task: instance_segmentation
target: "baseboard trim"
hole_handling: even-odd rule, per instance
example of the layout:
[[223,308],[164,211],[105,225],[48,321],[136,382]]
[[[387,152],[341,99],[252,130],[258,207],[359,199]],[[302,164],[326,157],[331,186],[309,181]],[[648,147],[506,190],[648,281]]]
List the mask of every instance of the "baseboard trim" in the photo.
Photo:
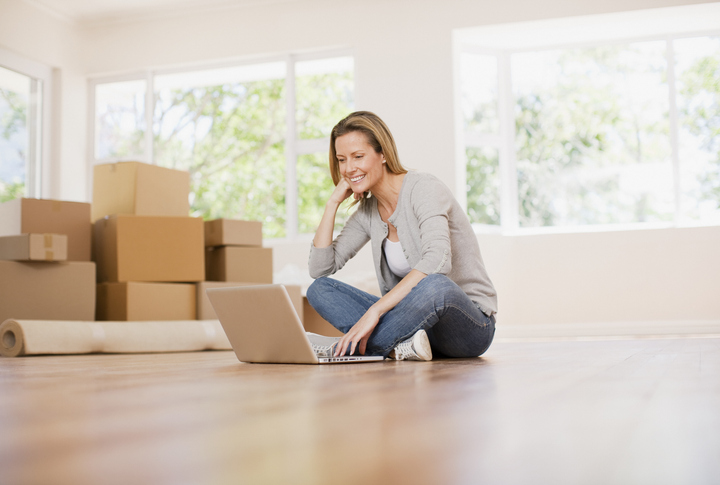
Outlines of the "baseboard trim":
[[521,341],[556,340],[581,340],[647,338],[720,338],[720,320],[689,321],[644,321],[622,322],[600,322],[568,324],[521,324],[503,325],[499,321],[496,329],[495,340],[500,341]]

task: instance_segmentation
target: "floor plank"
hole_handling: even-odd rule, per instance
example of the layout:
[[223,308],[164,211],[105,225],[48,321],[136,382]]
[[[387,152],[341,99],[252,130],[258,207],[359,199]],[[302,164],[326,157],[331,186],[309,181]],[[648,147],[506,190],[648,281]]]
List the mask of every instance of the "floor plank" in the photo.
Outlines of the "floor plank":
[[523,342],[496,342],[484,358],[323,366],[241,364],[231,352],[125,355],[54,356],[0,359],[0,484],[152,483],[157,484],[292,483],[451,483],[535,484],[718,483],[720,463],[720,339],[714,338],[641,339]]

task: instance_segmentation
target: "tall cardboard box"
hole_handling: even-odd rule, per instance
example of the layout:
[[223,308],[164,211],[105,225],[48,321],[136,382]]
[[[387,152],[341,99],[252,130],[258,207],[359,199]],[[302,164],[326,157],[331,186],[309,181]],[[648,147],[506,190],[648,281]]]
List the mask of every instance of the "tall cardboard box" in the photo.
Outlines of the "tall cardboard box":
[[230,246],[220,246],[222,247],[207,248],[205,252],[206,264],[206,281],[230,281],[263,284],[271,284],[273,280],[272,248],[265,248]]
[[32,233],[45,233],[64,234],[68,236],[67,249],[68,253],[67,259],[71,261],[91,261],[91,241],[92,225],[90,220],[91,206],[87,203],[39,199],[20,198],[0,204],[0,236],[16,235]]
[[112,214],[120,214],[154,216],[189,216],[189,206],[190,178],[188,172],[156,166],[140,162],[118,162],[116,163],[94,165],[93,178],[92,222]]
[[23,234],[15,236],[4,236],[0,237],[0,260],[33,261],[63,261],[67,260],[67,236],[58,234]]
[[315,309],[310,305],[306,297],[303,297],[303,310],[304,314],[303,325],[306,331],[321,335],[334,337],[336,336],[343,337],[342,333],[319,315]]
[[91,262],[30,262],[0,261],[0,322],[10,318],[19,319],[92,321],[95,315],[96,290],[95,277],[95,264]]
[[201,218],[118,215],[104,218],[94,222],[94,257],[98,265],[98,282],[195,282],[205,280],[203,222]]
[[[224,282],[206,281],[197,283],[197,320],[214,320],[218,318],[206,293],[208,288],[226,288],[242,286],[253,286],[253,283],[231,282]],[[298,285],[284,285],[301,321],[303,321],[303,298],[301,292],[301,287]]]
[[129,282],[127,283],[102,283],[97,285],[97,306],[96,319],[112,321],[135,321],[194,320],[196,316],[196,290],[194,284],[180,283],[157,283]]
[[262,247],[262,222],[258,221],[251,221],[224,219],[217,219],[215,220],[205,221],[205,246],[222,246],[229,245]]

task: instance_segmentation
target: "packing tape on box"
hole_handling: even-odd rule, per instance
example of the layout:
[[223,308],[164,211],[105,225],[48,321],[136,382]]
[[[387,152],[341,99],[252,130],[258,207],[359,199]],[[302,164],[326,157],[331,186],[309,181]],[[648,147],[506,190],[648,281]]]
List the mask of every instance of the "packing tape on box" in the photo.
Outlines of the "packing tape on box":
[[49,355],[103,353],[141,353],[180,352],[210,350],[231,350],[231,346],[218,320],[152,321],[107,321],[103,322],[19,320],[9,319],[0,324],[0,355],[10,357],[33,355]]

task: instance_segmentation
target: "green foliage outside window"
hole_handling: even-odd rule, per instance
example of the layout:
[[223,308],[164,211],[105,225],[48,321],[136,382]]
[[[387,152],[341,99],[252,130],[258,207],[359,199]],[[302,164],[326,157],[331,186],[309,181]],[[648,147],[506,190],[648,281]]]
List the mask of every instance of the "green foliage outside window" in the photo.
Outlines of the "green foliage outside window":
[[[699,189],[698,193],[693,195],[698,199],[712,203],[716,209],[720,209],[720,38],[691,39],[691,41],[699,42],[711,46],[709,54],[696,57],[689,67],[679,74],[679,99],[681,118],[681,126],[695,137],[696,148],[703,152],[709,163],[695,174]],[[680,161],[685,164],[692,164],[696,155]],[[688,44],[692,51],[693,44]]]
[[154,157],[158,165],[190,171],[191,178],[191,213],[209,219],[222,217],[263,221],[264,237],[283,237],[285,233],[285,149],[286,115],[283,79],[275,79],[238,84],[160,91],[157,96],[154,124]]
[[27,141],[28,137],[27,126],[28,101],[27,96],[13,91],[4,87],[0,86],[0,160],[2,164],[0,168],[0,203],[24,196],[26,191],[25,176],[25,171],[27,152]]
[[[568,50],[543,53],[546,69],[552,69],[551,75],[535,72],[537,81],[516,90],[516,140],[520,226],[541,226],[655,221],[672,219],[672,180],[664,42]],[[512,67],[521,69],[523,64],[533,54],[519,54]],[[646,187],[637,180],[653,180]]]
[[500,177],[498,171],[498,150],[487,147],[483,148],[466,148],[467,209],[470,222],[493,225],[500,225]]
[[[351,71],[342,71],[298,76],[296,80],[296,114],[298,138],[303,139],[329,138],[333,126],[352,111],[353,101],[353,77]],[[329,169],[328,149],[319,153],[299,155],[296,166],[298,189],[298,233],[314,233],[318,226],[326,204],[334,188]],[[355,207],[351,207],[347,200],[337,211],[335,229],[340,230]]]

